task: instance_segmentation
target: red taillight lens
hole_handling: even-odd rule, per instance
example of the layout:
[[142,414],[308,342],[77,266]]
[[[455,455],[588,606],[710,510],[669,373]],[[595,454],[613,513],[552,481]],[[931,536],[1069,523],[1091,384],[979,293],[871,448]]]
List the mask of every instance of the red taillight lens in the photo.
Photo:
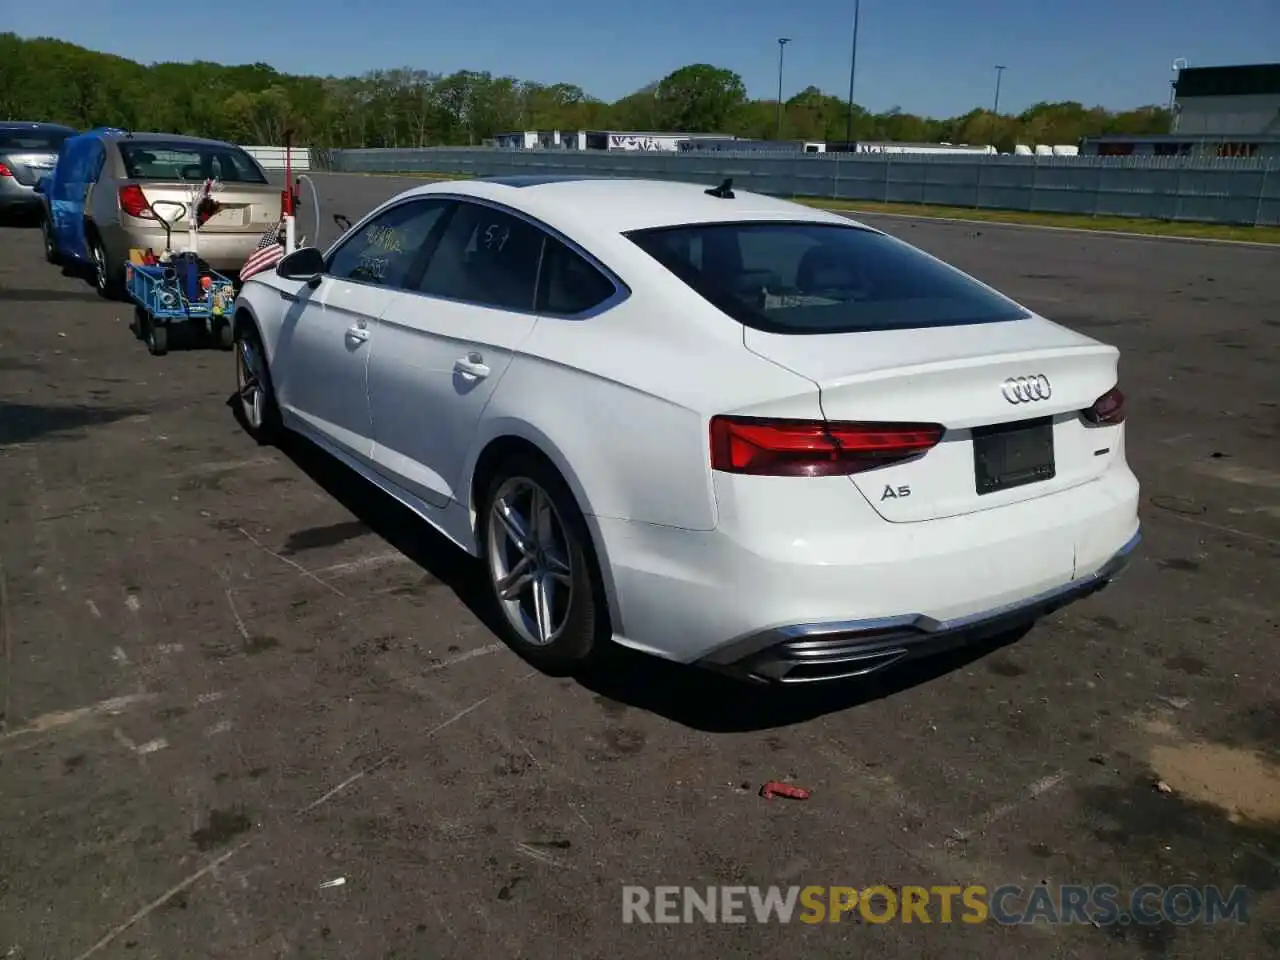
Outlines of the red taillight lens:
[[132,184],[120,187],[118,192],[121,211],[126,214],[133,217],[150,219],[152,216],[149,203],[141,187]]
[[1092,406],[1083,412],[1085,419],[1092,423],[1100,425],[1116,425],[1125,422],[1125,398],[1118,386],[1113,388],[1098,398]]
[[12,177],[14,176],[10,168],[2,162],[0,162],[0,177]]
[[933,448],[941,438],[945,428],[936,424],[860,423],[765,419],[716,415],[710,422],[711,465],[714,470],[731,473],[776,476],[820,476],[847,475],[911,458]]

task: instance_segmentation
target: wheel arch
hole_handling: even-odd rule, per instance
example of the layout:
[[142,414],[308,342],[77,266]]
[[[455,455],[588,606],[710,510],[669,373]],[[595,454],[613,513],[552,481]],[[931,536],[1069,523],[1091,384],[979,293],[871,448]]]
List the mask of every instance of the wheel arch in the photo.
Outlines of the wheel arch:
[[86,216],[82,218],[82,230],[86,247],[86,255],[91,257],[91,253],[88,248],[96,241],[103,242],[101,233],[92,217]]
[[247,303],[241,301],[234,306],[232,325],[233,335],[238,338],[241,333],[247,329],[255,330],[260,340],[262,334],[256,316]]
[[56,226],[47,198],[42,196],[40,210],[40,224],[42,235],[42,242],[46,244],[48,250],[54,262],[59,262],[63,257],[58,240]]
[[476,556],[483,558],[484,550],[478,505],[487,484],[503,461],[516,454],[527,454],[544,462],[565,482],[584,520],[601,590],[605,600],[611,629],[615,634],[622,632],[621,613],[606,546],[592,510],[591,501],[580,479],[556,444],[529,423],[508,420],[485,442],[479,445],[467,472],[466,493],[472,544]]
[[236,300],[233,310],[231,323],[233,340],[238,339],[241,333],[247,330],[255,331],[266,361],[269,367],[274,359],[273,352],[273,344],[269,341],[260,319],[249,300],[242,295]]
[[[81,220],[81,233],[84,239],[84,261],[91,265],[93,261],[93,244],[102,242],[102,234],[92,219],[87,216]],[[106,246],[102,247],[102,255],[106,256]]]

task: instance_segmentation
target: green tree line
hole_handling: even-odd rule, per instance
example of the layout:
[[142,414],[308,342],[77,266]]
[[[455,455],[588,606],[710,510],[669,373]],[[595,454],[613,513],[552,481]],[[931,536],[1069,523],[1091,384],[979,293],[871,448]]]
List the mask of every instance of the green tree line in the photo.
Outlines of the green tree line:
[[[610,104],[571,84],[540,84],[485,72],[461,71],[447,75],[406,67],[373,71],[357,78],[286,75],[265,64],[231,66],[210,62],[142,64],[51,38],[28,39],[0,32],[0,118],[59,122],[81,128],[104,125],[207,136],[247,144],[281,144],[287,129],[294,132],[294,142],[317,148],[406,147],[479,144],[497,133],[536,129],[713,132],[759,138],[777,136],[777,100],[750,100],[741,77],[729,69],[695,63]],[[852,139],[992,144],[1007,152],[1016,144],[1074,144],[1083,137],[1111,133],[1164,133],[1169,129],[1168,111],[1155,105],[1115,112],[1074,102],[1038,103],[1015,115],[977,109],[950,119],[927,118],[895,109],[876,114],[854,104]],[[795,139],[841,141],[847,136],[848,103],[811,85],[783,103],[782,136]]]

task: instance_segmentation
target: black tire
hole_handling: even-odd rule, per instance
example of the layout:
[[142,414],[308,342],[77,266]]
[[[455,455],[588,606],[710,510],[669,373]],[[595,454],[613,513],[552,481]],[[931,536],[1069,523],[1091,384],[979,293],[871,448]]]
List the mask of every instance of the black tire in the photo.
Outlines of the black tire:
[[[608,614],[597,559],[586,522],[568,485],[548,462],[533,454],[517,454],[503,461],[485,484],[479,514],[481,557],[498,621],[504,626],[509,644],[531,664],[547,672],[561,674],[580,670],[604,645],[609,635]],[[570,585],[569,598],[563,617],[563,627],[553,639],[543,644],[531,643],[512,622],[508,610],[513,601],[500,595],[497,583],[498,573],[493,556],[494,548],[490,534],[495,500],[503,489],[522,480],[531,481],[546,494],[564,533],[563,552],[568,556]]]
[[[234,340],[233,348],[236,368],[236,401],[238,405],[237,415],[245,429],[259,445],[268,446],[278,443],[284,431],[281,415],[274,394],[274,387],[266,354],[256,327],[250,322],[241,322],[233,332]],[[255,423],[255,418],[251,403],[246,392],[247,379],[254,379],[256,387],[262,391],[260,422]],[[259,372],[257,378],[250,378],[249,366],[245,353],[246,348],[253,351],[256,357],[261,359]]]
[[145,340],[147,331],[151,321],[148,312],[140,305],[135,306],[133,319],[130,324],[130,330],[139,341]]
[[42,235],[46,260],[51,264],[60,265],[62,260],[53,231],[53,226],[49,216],[45,214],[41,219]]
[[122,264],[112,265],[107,259],[106,251],[100,239],[95,234],[90,234],[89,240],[95,290],[103,299],[118,301],[124,299],[124,269]]
[[216,337],[219,348],[225,351],[233,349],[235,345],[234,333],[230,321],[223,320],[219,325],[216,332]]
[[148,321],[146,329],[146,340],[149,351],[153,356],[164,356],[168,351],[168,325],[158,325],[152,321]]

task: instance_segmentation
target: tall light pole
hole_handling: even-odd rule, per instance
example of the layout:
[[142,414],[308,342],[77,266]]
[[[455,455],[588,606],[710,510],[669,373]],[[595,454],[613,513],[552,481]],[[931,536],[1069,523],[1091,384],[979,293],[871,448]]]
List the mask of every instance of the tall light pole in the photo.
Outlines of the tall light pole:
[[856,61],[860,15],[860,0],[855,0],[851,55],[847,118],[846,125],[846,149],[850,149],[852,142],[852,133],[854,109],[854,84],[856,68]]
[[1169,112],[1170,116],[1170,133],[1178,133],[1178,114],[1176,98],[1178,79],[1181,71],[1187,67],[1189,61],[1180,57],[1173,61],[1172,68],[1174,76],[1170,84]]
[[1002,73],[1007,67],[1003,65],[995,65],[996,76],[996,80],[993,109],[993,114],[998,114]]
[[783,123],[783,103],[782,99],[783,83],[783,64],[785,45],[791,42],[791,38],[783,38],[777,40],[779,47],[778,84],[777,117],[777,138],[782,139]]

